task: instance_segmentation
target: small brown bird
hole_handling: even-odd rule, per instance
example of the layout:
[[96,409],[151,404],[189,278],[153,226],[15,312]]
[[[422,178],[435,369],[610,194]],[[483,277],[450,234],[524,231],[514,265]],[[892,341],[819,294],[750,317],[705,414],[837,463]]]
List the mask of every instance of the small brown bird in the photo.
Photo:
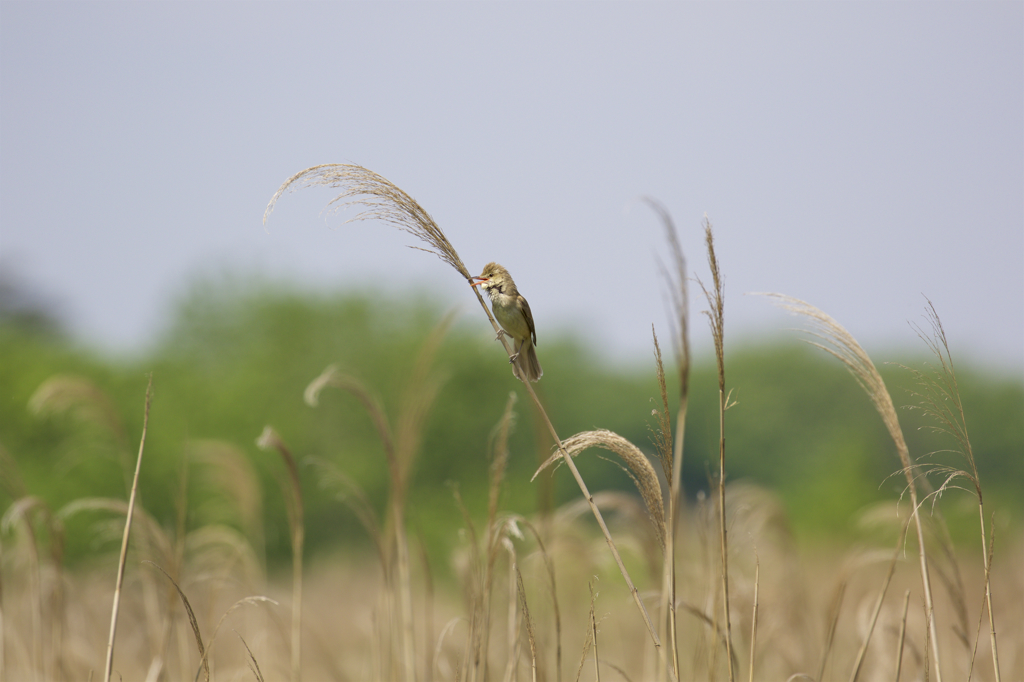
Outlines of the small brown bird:
[[[500,265],[492,262],[485,266],[481,275],[475,277],[472,286],[480,286],[491,298],[493,315],[502,328],[499,338],[503,332],[513,338],[515,353],[510,359],[516,377],[520,379],[517,367],[521,366],[528,380],[535,382],[541,378],[543,371],[537,358],[535,347],[537,343],[534,323],[529,305],[524,297],[520,295],[508,271]],[[521,358],[517,366],[515,360]]]

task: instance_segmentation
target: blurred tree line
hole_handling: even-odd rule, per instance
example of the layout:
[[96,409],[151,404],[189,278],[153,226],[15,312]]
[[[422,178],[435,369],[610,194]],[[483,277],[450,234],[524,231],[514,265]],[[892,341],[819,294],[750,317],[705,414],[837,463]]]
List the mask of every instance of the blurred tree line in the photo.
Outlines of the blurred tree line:
[[[141,504],[164,525],[224,522],[248,530],[229,497],[250,496],[247,508],[261,515],[251,529],[271,560],[287,556],[288,533],[279,481],[286,475],[279,457],[254,445],[264,426],[271,424],[301,463],[315,458],[333,462],[362,488],[379,514],[386,503],[388,473],[383,448],[368,414],[353,394],[327,389],[314,409],[303,401],[303,391],[329,364],[365,383],[394,421],[421,345],[446,312],[428,298],[401,302],[368,291],[315,295],[272,282],[225,278],[199,282],[182,298],[165,334],[142,358],[110,359],[78,346],[42,315],[21,309],[0,316],[0,472],[4,508],[24,494],[37,495],[55,509],[86,496],[125,498],[141,430],[147,374],[153,372],[154,395],[141,478]],[[850,533],[860,510],[876,501],[897,499],[904,485],[892,443],[867,397],[836,360],[795,340],[788,344],[726,346],[727,380],[737,404],[727,414],[727,469],[730,480],[749,479],[775,491],[783,502],[795,533],[808,541]],[[483,316],[472,310],[458,319],[443,341],[431,369],[442,383],[426,420],[409,494],[409,526],[431,549],[451,546],[463,521],[451,489],[456,485],[470,512],[482,518],[486,512],[490,435],[511,392],[521,393],[502,508],[529,514],[577,498],[578,490],[563,469],[528,480],[552,447]],[[653,354],[647,366],[612,367],[580,339],[545,334],[538,349],[546,372],[537,389],[562,437],[599,427],[614,430],[651,454],[651,410],[660,406]],[[954,354],[971,438],[988,506],[1005,522],[1019,525],[1024,509],[1024,385],[1019,378],[974,371]],[[717,465],[718,419],[714,361],[711,356],[694,358],[683,475],[689,501],[708,488]],[[313,552],[338,546],[365,547],[366,538],[353,513],[323,483],[316,467],[302,466],[308,545]],[[953,447],[919,411],[903,409],[899,415],[913,457]],[[56,375],[92,409],[30,411],[33,394]],[[615,465],[589,453],[578,459],[591,490],[633,488],[627,476]],[[90,531],[86,519],[69,519],[68,552],[73,560],[117,541]],[[875,358],[897,406],[917,404],[911,373]],[[210,474],[210,452],[229,452],[254,472],[256,479],[247,483],[243,467],[227,479]],[[977,523],[967,493],[952,492],[969,509],[959,523],[972,534]],[[665,353],[673,418],[677,397],[671,353]],[[930,361],[923,343],[915,367]],[[933,459],[961,464],[949,453]]]

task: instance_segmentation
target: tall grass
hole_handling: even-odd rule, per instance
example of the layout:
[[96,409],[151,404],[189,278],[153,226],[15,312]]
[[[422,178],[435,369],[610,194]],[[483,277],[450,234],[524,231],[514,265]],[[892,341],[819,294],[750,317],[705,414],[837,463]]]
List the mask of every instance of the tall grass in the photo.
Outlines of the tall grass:
[[[653,454],[600,425],[563,439],[529,381],[522,383],[554,445],[533,479],[569,470],[581,495],[559,508],[530,516],[502,510],[518,399],[512,391],[501,413],[482,416],[496,424],[479,450],[489,461],[488,489],[468,497],[453,482],[451,503],[462,510],[462,526],[448,530],[458,540],[447,571],[414,551],[416,467],[426,425],[444,380],[434,363],[454,316],[442,318],[413,358],[395,410],[388,410],[374,387],[333,365],[311,380],[304,397],[313,409],[326,389],[338,389],[357,401],[377,433],[389,484],[382,512],[351,475],[333,462],[297,456],[269,426],[258,444],[279,454],[292,546],[291,582],[263,584],[262,490],[241,453],[226,444],[199,442],[184,447],[176,519],[166,528],[144,508],[138,484],[150,408],[149,389],[135,476],[126,476],[127,499],[78,499],[54,513],[21,483],[16,458],[0,450],[3,488],[14,501],[3,516],[0,562],[0,677],[13,680],[88,679],[103,661],[105,679],[350,679],[471,682],[524,680],[839,679],[938,679],[942,676],[1000,680],[1024,677],[1024,625],[1018,616],[1020,548],[993,550],[991,511],[986,508],[949,347],[935,308],[928,304],[931,334],[920,333],[939,361],[934,372],[911,370],[919,385],[920,407],[953,442],[961,462],[956,467],[911,458],[890,396],[869,356],[840,324],[811,305],[780,295],[781,304],[812,321],[818,345],[841,360],[869,395],[894,441],[911,509],[901,518],[888,505],[883,520],[896,545],[857,547],[843,557],[801,558],[793,545],[780,502],[769,492],[727,476],[725,415],[733,403],[726,380],[723,277],[709,220],[703,224],[710,279],[703,289],[716,357],[719,429],[717,471],[709,471],[712,495],[684,503],[681,479],[690,365],[686,267],[672,220],[661,205],[649,201],[665,228],[673,268],[663,268],[670,292],[679,395],[671,397],[659,336],[652,328],[654,408],[650,428]],[[427,248],[469,280],[469,272],[442,231],[418,204],[383,177],[355,165],[309,168],[286,181],[266,210],[289,188],[323,184],[343,189],[330,206],[354,204],[364,209],[355,219],[383,220],[425,241]],[[317,483],[351,511],[373,545],[373,561],[306,562],[303,469],[311,466]],[[72,575],[62,571],[63,523],[83,513],[113,515],[122,539],[118,559]],[[42,385],[32,409],[70,411],[112,433],[111,452],[125,451],[126,432],[110,402],[83,380],[63,376]],[[981,564],[962,571],[937,519],[933,539],[925,538],[925,511],[936,516],[945,494],[964,488],[976,498],[981,537]],[[207,467],[241,532],[214,523],[192,529],[186,493],[193,467]],[[575,461],[608,452],[634,482],[635,492],[590,491]],[[981,603],[973,642],[966,631],[973,585]],[[904,570],[906,536],[917,537],[916,570]],[[107,646],[93,623],[112,610]],[[932,570],[948,588],[932,592]],[[996,634],[1011,645],[1001,661]],[[987,646],[992,668],[976,664]],[[481,307],[497,331],[498,325],[477,292]],[[479,512],[466,500],[484,500]]]
[[[290,189],[314,186],[326,186],[343,190],[330,202],[329,207],[341,208],[355,206],[364,208],[351,221],[380,220],[416,237],[426,244],[429,248],[414,247],[434,254],[454,268],[472,286],[472,276],[443,231],[423,208],[405,192],[378,174],[360,166],[347,164],[325,164],[303,170],[286,180],[271,199],[264,215],[265,224],[279,198]],[[620,555],[603,516],[580,473],[565,449],[543,405],[529,381],[522,381],[557,446],[562,459],[572,474],[604,535],[610,551],[642,617],[656,649],[661,650],[661,643],[646,609]],[[513,350],[478,290],[474,289],[479,303],[511,361]],[[525,372],[518,372],[515,376],[526,376]]]
[[912,506],[911,515],[917,535],[919,564],[936,680],[941,682],[941,663],[929,558],[926,547],[924,525],[920,512],[918,468],[912,463],[909,452],[892,399],[881,376],[868,355],[850,333],[840,324],[824,312],[801,300],[777,294],[770,294],[786,309],[807,318],[813,326],[811,334],[820,341],[809,342],[840,360],[868,395],[882,419],[896,447],[898,456],[907,481],[907,490]]

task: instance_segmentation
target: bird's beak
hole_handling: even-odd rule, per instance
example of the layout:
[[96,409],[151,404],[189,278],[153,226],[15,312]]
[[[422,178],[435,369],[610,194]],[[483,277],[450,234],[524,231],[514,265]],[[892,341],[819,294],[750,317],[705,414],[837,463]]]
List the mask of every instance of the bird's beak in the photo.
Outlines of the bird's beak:
[[489,278],[480,276],[479,276],[472,278],[479,281],[472,282],[471,286],[476,286],[481,284],[489,280]]

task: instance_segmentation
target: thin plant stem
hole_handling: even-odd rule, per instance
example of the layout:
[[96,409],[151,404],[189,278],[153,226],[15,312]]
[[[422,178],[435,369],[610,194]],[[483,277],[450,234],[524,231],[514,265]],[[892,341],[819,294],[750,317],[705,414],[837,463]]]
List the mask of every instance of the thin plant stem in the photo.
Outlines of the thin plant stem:
[[827,634],[826,641],[816,680],[822,680],[828,659],[831,652],[842,604],[845,594],[847,583],[845,579],[840,582],[834,598],[830,612],[829,630]]
[[908,524],[904,524],[897,540],[897,545],[894,551],[885,580],[877,598],[868,630],[857,656],[850,678],[850,682],[856,682],[860,671],[886,594],[895,570],[900,551],[905,539]]
[[759,560],[755,557],[754,595],[753,593],[753,609],[751,631],[751,640],[749,656],[749,682],[754,682],[754,667],[756,647],[756,639],[758,619],[758,603],[759,581]]
[[598,633],[596,625],[595,600],[595,594],[593,588],[593,583],[589,584],[591,597],[590,612],[590,622],[591,636],[593,644],[595,677],[595,682],[600,682],[600,671],[598,651]]
[[150,373],[146,392],[144,418],[139,448],[133,480],[130,493],[119,559],[116,583],[113,599],[111,618],[104,672],[104,682],[110,682],[113,664],[114,647],[123,580],[133,516],[137,494],[139,477],[148,425],[152,391],[152,373]]
[[902,665],[902,660],[905,642],[907,618],[909,605],[910,591],[908,588],[905,593],[902,611],[901,623],[898,638],[895,672],[894,677],[894,682],[899,682]]

